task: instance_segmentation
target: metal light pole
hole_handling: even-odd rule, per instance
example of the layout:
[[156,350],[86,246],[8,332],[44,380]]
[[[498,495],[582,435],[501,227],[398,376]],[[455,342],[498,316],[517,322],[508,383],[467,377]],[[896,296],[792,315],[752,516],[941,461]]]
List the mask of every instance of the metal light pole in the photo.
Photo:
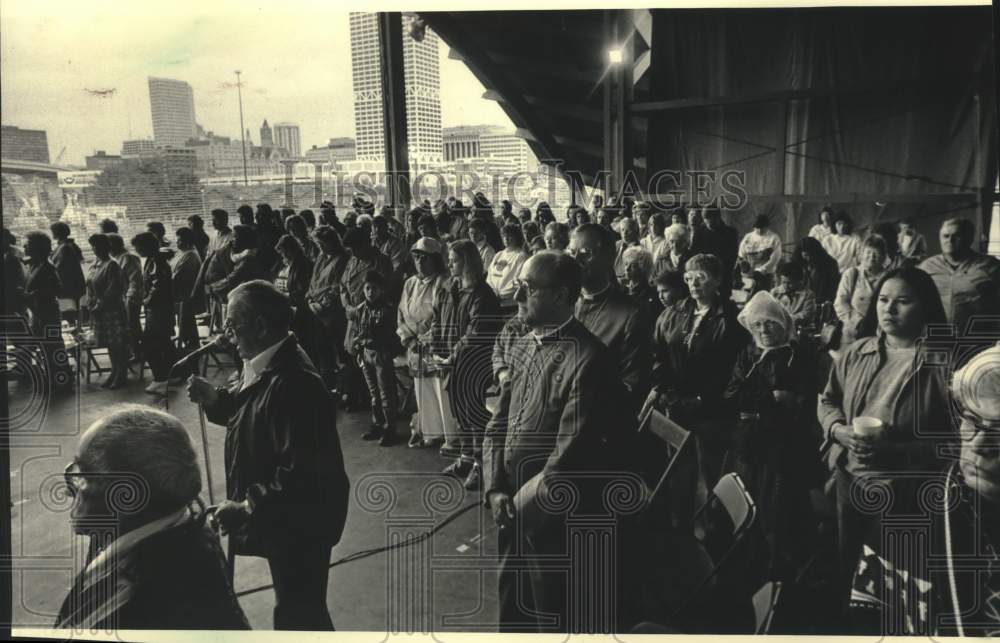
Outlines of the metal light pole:
[[246,143],[244,121],[241,89],[240,70],[236,70],[239,105],[240,117],[240,126],[242,146],[243,169],[245,186],[248,186],[247,160],[246,153]]

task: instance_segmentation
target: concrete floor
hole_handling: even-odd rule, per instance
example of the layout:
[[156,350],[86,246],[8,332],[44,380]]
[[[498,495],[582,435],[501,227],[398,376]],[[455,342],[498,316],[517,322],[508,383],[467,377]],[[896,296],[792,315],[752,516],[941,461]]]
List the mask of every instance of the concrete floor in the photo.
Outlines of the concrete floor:
[[[340,413],[336,420],[352,487],[350,511],[343,539],[333,551],[332,561],[424,532],[455,511],[474,503],[478,504],[423,542],[332,567],[327,601],[335,625],[339,630],[397,632],[495,631],[496,615],[495,539],[489,516],[478,503],[479,494],[467,492],[458,483],[438,474],[447,463],[434,449],[410,449],[403,443],[384,448],[360,439],[368,425],[367,413]],[[126,388],[110,392],[83,381],[76,392],[41,398],[29,382],[9,382],[11,438],[12,538],[15,628],[50,627],[74,575],[82,566],[87,544],[71,532],[68,518],[69,504],[62,491],[62,469],[72,458],[80,433],[112,405],[125,402],[163,405],[163,399],[143,393],[144,384],[133,376]],[[201,456],[202,442],[197,407],[188,401],[182,385],[168,394],[169,411],[182,420]],[[273,591],[268,589],[241,597],[241,603],[254,629],[272,628]],[[235,585],[237,592],[270,584],[270,576],[263,558],[237,558]],[[224,497],[223,428],[208,423],[210,457],[216,503]],[[228,372],[209,370],[209,378],[222,380]]]

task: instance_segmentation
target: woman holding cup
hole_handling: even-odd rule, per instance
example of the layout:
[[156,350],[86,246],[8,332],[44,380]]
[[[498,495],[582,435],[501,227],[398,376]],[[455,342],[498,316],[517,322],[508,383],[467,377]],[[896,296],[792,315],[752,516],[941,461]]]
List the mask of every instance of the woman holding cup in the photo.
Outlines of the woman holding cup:
[[863,503],[878,498],[884,489],[865,486],[876,480],[883,484],[904,473],[939,469],[937,445],[953,433],[948,408],[947,374],[942,366],[926,363],[922,342],[930,325],[947,323],[940,297],[931,276],[913,267],[891,270],[876,284],[867,313],[859,326],[859,338],[836,363],[818,403],[818,416],[831,444],[830,463],[835,473],[840,568],[846,593],[862,542],[871,522],[878,519],[878,511],[864,511]]

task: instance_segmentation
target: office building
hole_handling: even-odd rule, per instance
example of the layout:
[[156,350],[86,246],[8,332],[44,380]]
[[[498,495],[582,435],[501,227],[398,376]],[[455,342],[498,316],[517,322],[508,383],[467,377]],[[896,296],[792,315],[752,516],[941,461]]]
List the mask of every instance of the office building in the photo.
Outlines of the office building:
[[479,150],[482,156],[497,159],[507,159],[513,161],[518,172],[534,173],[538,168],[538,161],[527,142],[510,131],[501,129],[494,129],[481,135],[479,141]]
[[[437,35],[428,29],[423,40],[418,42],[408,35],[412,15],[403,14],[403,48],[408,146],[410,168],[416,171],[442,162],[440,84]],[[378,23],[376,14],[352,12],[350,17],[353,95],[355,116],[356,152],[358,160],[383,160],[385,154]]]
[[[276,123],[273,127],[273,146],[283,148],[291,158],[298,158],[301,154],[300,132],[298,124],[286,122]],[[263,139],[263,127],[262,129],[262,141],[261,145],[265,146]]]
[[40,130],[30,130],[12,126],[1,126],[0,131],[0,139],[2,139],[2,155],[4,159],[30,161],[48,164],[50,160],[46,131]]
[[445,128],[442,130],[443,158],[444,162],[451,162],[461,159],[468,159],[481,157],[481,138],[484,134],[503,131],[496,126],[482,125],[462,126]]
[[134,140],[127,140],[122,142],[121,156],[124,158],[136,158],[146,154],[152,153],[155,149],[155,144],[153,140],[145,139],[138,139]]
[[148,82],[154,137],[157,146],[183,146],[188,140],[197,136],[193,90],[187,82],[169,79],[149,77]]

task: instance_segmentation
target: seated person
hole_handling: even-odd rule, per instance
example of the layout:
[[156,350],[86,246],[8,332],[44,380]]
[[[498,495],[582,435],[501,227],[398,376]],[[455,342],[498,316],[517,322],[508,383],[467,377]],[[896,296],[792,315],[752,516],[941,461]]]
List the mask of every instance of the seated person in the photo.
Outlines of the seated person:
[[771,293],[787,310],[795,322],[797,329],[809,329],[815,327],[817,313],[816,298],[813,292],[806,287],[805,271],[803,266],[795,261],[784,261],[779,264],[777,271],[778,284],[772,289]]
[[[894,482],[891,497],[908,499],[905,503],[896,502],[888,509],[863,544],[853,582],[850,605],[851,623],[858,633],[936,636],[1000,636],[1000,343],[976,355],[953,376],[952,393],[962,414],[960,427],[961,445],[959,462],[950,464],[945,471],[931,476],[901,478]],[[928,523],[917,528],[926,533],[922,547],[892,536],[915,536],[913,515]],[[897,493],[903,485],[919,489],[920,493]],[[906,516],[906,526],[891,526],[891,520]]]

